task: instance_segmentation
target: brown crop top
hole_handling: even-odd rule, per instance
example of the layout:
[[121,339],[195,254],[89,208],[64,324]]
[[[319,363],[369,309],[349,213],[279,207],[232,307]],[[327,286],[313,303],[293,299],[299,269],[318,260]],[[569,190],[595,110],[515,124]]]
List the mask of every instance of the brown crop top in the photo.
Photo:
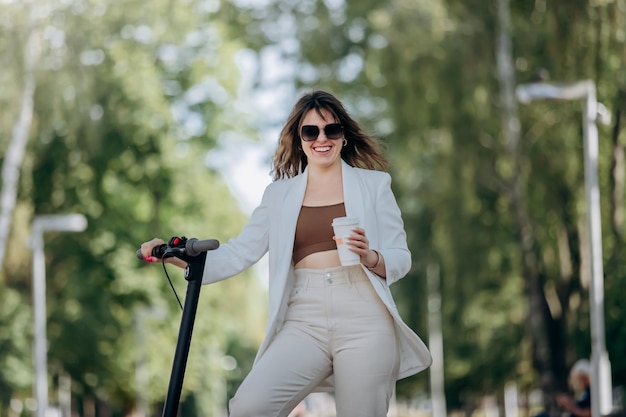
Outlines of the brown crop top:
[[312,206],[302,206],[297,222],[294,242],[293,255],[293,259],[294,265],[308,255],[313,253],[335,249],[338,247],[333,239],[334,233],[332,225],[333,218],[346,216],[344,202],[332,205],[311,207]]

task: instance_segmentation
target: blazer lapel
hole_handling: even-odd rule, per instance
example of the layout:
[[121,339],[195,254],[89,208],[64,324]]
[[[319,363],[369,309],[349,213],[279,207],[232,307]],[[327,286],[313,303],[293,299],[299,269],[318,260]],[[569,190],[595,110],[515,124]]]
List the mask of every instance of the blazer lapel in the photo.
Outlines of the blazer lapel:
[[359,219],[361,227],[365,227],[364,207],[364,203],[360,180],[354,168],[352,167],[342,160],[342,177],[344,198],[344,202],[347,216],[351,217],[355,217]]
[[281,250],[281,254],[289,254],[289,262],[291,262],[291,256],[293,249],[297,221],[303,201],[307,182],[308,171],[306,168],[303,173],[295,178],[291,186],[287,188],[283,197],[282,205],[282,209],[277,211],[281,216],[280,222],[281,226],[281,236],[285,245]]

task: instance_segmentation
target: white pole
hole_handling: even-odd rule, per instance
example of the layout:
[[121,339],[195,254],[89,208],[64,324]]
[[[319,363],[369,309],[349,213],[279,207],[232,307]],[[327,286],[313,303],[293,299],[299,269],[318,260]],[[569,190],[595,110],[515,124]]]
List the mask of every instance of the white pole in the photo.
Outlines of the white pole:
[[483,402],[485,417],[500,417],[500,414],[497,402],[496,397],[492,395],[488,395],[483,398]]
[[517,86],[518,100],[528,103],[534,100],[550,99],[569,100],[584,99],[583,114],[583,129],[586,206],[589,242],[591,278],[589,295],[591,328],[591,362],[592,366],[591,405],[592,417],[599,417],[609,414],[612,410],[612,392],[611,367],[605,343],[604,306],[604,275],[603,271],[600,196],[598,181],[598,159],[599,151],[597,123],[598,118],[608,124],[609,120],[602,117],[606,116],[604,107],[597,102],[595,82],[588,80],[572,84],[560,85],[545,83],[536,83]]
[[46,281],[44,247],[43,233],[47,231],[72,231],[76,232],[83,231],[87,225],[87,219],[81,214],[69,214],[67,215],[52,215],[36,216],[33,223],[30,242],[33,253],[32,277],[33,281],[33,305],[34,327],[34,355],[35,375],[34,392],[37,403],[36,417],[45,417],[48,409],[47,338],[46,317]]
[[72,381],[70,376],[65,370],[61,370],[59,377],[59,390],[58,397],[60,412],[60,417],[71,417],[71,403],[72,399],[71,394],[71,387]]
[[434,264],[427,267],[428,301],[429,344],[429,349],[433,358],[433,362],[430,368],[431,397],[432,405],[432,417],[446,417],[447,413],[444,384],[443,349],[443,342],[441,320],[440,274],[438,265]]
[[137,410],[140,417],[149,417],[149,412],[147,394],[149,379],[147,366],[145,333],[143,327],[143,311],[141,308],[134,311],[133,322],[136,339],[136,347],[137,351],[136,356],[135,377],[137,402]]
[[504,413],[506,417],[519,417],[519,410],[518,389],[517,385],[514,381],[510,381],[505,385],[504,394]]
[[133,315],[133,325],[135,333],[136,349],[135,381],[136,385],[137,411],[140,417],[150,417],[150,407],[148,395],[149,381],[148,356],[146,352],[146,331],[145,333],[146,320],[150,318],[157,319],[163,319],[167,317],[167,312],[164,308],[157,306],[148,307],[143,306],[135,308]]
[[587,207],[587,216],[589,235],[591,277],[590,290],[591,347],[592,375],[591,393],[592,415],[596,417],[609,414],[612,410],[612,385],[609,360],[605,344],[604,301],[604,275],[603,270],[600,202],[600,195],[598,183],[598,158],[599,150],[596,120],[598,114],[595,85],[590,82],[588,86],[588,93],[585,101],[583,114],[585,169],[585,191]]
[[34,352],[35,374],[35,397],[37,401],[36,417],[45,417],[48,406],[47,356],[46,300],[45,296],[46,292],[45,261],[43,247],[43,237],[42,233],[33,234],[32,242],[33,254],[33,298],[34,320]]

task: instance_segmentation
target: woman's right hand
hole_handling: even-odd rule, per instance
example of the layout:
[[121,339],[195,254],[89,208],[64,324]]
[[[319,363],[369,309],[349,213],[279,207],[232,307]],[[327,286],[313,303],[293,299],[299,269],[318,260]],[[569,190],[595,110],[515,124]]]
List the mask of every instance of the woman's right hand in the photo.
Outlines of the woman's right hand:
[[142,243],[140,247],[141,253],[145,261],[149,263],[156,262],[162,262],[169,263],[184,269],[188,264],[184,261],[176,257],[168,257],[162,260],[162,259],[152,256],[152,250],[156,247],[165,244],[163,240],[159,238],[155,238],[151,240],[143,243]]

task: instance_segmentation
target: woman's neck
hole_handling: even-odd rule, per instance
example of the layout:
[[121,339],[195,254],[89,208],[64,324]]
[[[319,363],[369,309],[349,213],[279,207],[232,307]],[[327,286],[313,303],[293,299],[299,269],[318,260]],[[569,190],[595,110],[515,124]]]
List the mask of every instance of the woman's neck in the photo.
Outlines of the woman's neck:
[[333,164],[329,166],[309,165],[308,181],[322,184],[327,183],[332,183],[337,182],[338,179],[341,180],[342,174],[342,167],[340,159],[338,162]]
[[303,204],[307,206],[320,206],[340,203],[343,202],[343,188],[341,164],[337,166],[322,168],[318,166],[309,168],[306,189]]

